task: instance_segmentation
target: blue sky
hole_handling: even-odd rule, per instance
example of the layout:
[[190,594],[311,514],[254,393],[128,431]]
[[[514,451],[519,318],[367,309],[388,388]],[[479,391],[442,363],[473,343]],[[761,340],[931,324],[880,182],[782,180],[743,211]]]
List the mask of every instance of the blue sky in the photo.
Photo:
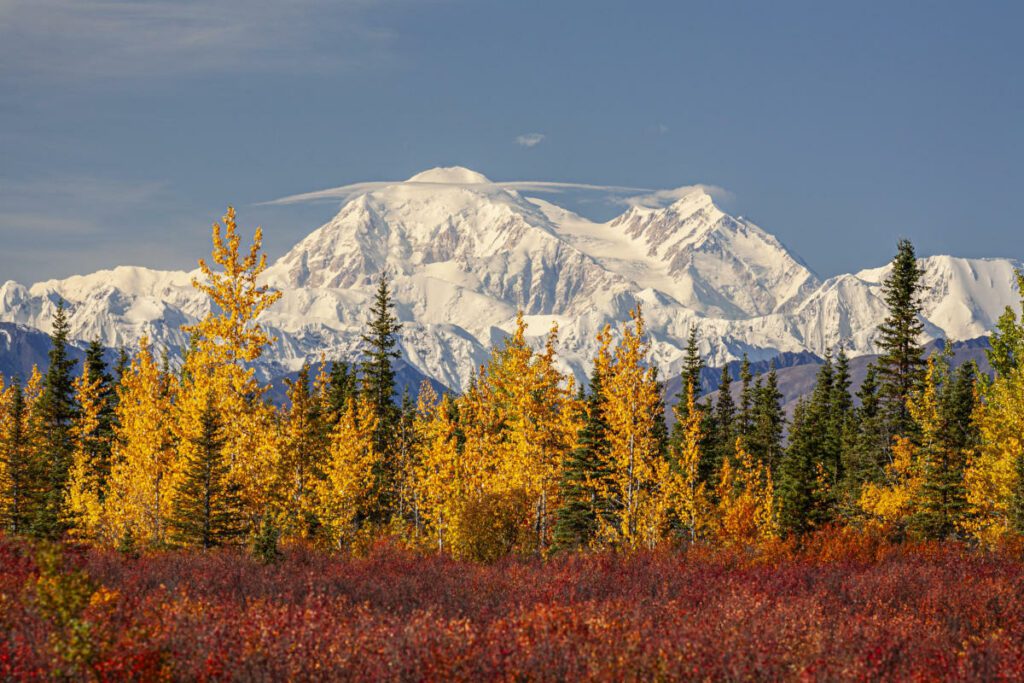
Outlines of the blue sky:
[[[431,166],[464,164],[498,180],[538,180],[664,188],[703,182],[729,190],[728,209],[751,218],[776,235],[824,276],[888,261],[900,235],[913,239],[922,253],[1024,257],[1024,222],[1019,204],[1024,184],[1024,2],[675,2],[384,0],[125,2],[118,0],[0,0],[0,278],[28,282],[127,263],[188,269],[208,249],[209,224],[233,202],[246,229],[262,222],[273,258],[334,213],[333,204],[266,206],[274,198],[360,181],[402,179]],[[593,217],[608,217],[619,209],[597,192],[565,198]]]

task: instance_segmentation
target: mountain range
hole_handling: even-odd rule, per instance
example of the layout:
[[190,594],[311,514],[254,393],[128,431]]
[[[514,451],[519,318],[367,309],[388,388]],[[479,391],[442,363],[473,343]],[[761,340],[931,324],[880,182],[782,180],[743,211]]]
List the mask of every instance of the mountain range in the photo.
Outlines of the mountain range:
[[[502,186],[467,168],[431,168],[403,182],[377,185],[346,202],[334,218],[308,235],[266,269],[265,281],[284,295],[261,319],[276,339],[257,369],[266,380],[281,377],[321,358],[353,358],[358,353],[376,281],[384,269],[391,273],[397,314],[403,323],[401,350],[410,372],[456,390],[466,387],[475,369],[513,327],[517,310],[523,310],[531,335],[540,338],[557,322],[563,368],[584,379],[597,347],[595,336],[605,324],[618,325],[641,303],[652,340],[652,356],[664,378],[677,375],[690,328],[699,327],[701,350],[710,365],[723,365],[746,354],[756,363],[787,354],[821,354],[842,342],[853,357],[876,353],[878,326],[887,314],[881,291],[888,265],[822,279],[771,234],[749,220],[725,213],[708,190],[700,186],[676,190],[667,206],[639,200],[611,221],[597,223],[548,201]],[[174,356],[187,345],[180,326],[196,321],[210,309],[207,299],[191,287],[192,273],[123,266],[94,273],[28,284],[6,281],[0,288],[0,332],[49,331],[58,300],[68,302],[72,337],[82,340],[98,338],[107,346],[136,345],[144,335]],[[927,339],[969,340],[986,335],[1006,306],[1020,302],[1013,271],[1023,263],[1010,258],[970,259],[939,255],[920,259],[925,274],[921,309]],[[0,354],[28,354],[34,345],[4,342],[0,333]],[[26,361],[8,358],[2,364],[23,369]]]

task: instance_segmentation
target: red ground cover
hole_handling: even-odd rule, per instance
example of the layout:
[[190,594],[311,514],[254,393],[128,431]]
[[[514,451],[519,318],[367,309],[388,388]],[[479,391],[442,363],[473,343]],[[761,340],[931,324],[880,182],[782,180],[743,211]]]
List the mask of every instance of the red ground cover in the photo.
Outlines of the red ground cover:
[[955,544],[895,546],[853,540],[819,545],[813,550],[757,556],[713,551],[662,552],[633,556],[571,556],[545,561],[514,560],[487,567],[381,547],[365,559],[340,558],[294,548],[277,564],[262,567],[239,551],[169,552],[133,559],[108,551],[65,546],[57,570],[23,542],[0,539],[0,679],[44,678],[59,672],[71,678],[209,680],[318,680],[363,679],[415,680],[718,679],[1021,679],[1024,675],[1024,565],[1013,553],[984,553]]

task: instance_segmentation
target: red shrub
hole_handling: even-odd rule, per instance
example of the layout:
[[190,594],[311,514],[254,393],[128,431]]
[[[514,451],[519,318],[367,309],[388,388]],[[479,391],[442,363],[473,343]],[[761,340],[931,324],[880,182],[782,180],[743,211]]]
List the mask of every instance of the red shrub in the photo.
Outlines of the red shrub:
[[892,547],[879,538],[837,533],[812,539],[801,549],[780,545],[761,554],[693,548],[684,554],[663,552],[624,557],[607,554],[477,565],[380,546],[367,558],[338,558],[295,548],[276,565],[262,566],[238,551],[159,553],[132,560],[108,551],[65,547],[66,570],[82,569],[97,589],[87,607],[72,616],[89,641],[74,664],[56,646],[60,624],[32,595],[40,573],[28,545],[0,539],[0,679],[37,679],[59,669],[78,677],[104,680],[343,679],[440,680],[520,679],[853,678],[857,679],[1018,678],[1024,675],[1024,606],[1024,565],[1010,551],[986,555],[952,543]]

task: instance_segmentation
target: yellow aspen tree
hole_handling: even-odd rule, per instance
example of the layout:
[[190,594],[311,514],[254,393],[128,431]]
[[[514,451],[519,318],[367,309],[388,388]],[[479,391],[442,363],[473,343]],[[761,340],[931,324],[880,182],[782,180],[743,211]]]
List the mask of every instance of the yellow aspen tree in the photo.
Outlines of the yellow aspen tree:
[[257,227],[252,243],[244,257],[240,252],[241,238],[237,231],[236,214],[230,206],[224,218],[223,234],[219,223],[214,223],[212,234],[214,263],[222,268],[224,272],[217,272],[203,259],[198,260],[203,279],[193,278],[192,286],[210,297],[213,309],[200,323],[189,330],[198,340],[198,347],[213,362],[223,365],[254,361],[259,358],[265,347],[274,341],[256,322],[256,318],[283,295],[257,283],[259,277],[266,270],[266,255],[262,253],[262,229]]
[[423,537],[440,552],[453,551],[454,535],[459,528],[461,511],[466,497],[466,479],[458,441],[458,424],[455,417],[455,404],[448,395],[438,402],[432,388],[425,382],[420,392],[415,428],[419,445],[419,456],[414,475],[414,485],[417,525],[422,528]]
[[12,413],[12,408],[15,390],[13,386],[7,386],[3,374],[0,372],[0,525],[4,524],[5,512],[11,504],[8,493],[12,487],[11,467],[9,463],[10,457],[10,446],[8,442],[15,417]]
[[282,295],[259,283],[259,278],[266,268],[266,255],[262,253],[262,230],[257,227],[251,246],[243,253],[234,209],[229,207],[221,225],[215,222],[212,233],[212,266],[201,258],[199,265],[202,277],[193,280],[193,286],[210,297],[211,310],[198,324],[185,328],[191,334],[193,347],[186,359],[176,421],[178,436],[185,449],[201,428],[201,416],[207,390],[215,391],[224,422],[225,449],[230,465],[230,480],[238,489],[244,513],[250,526],[255,527],[263,517],[273,512],[278,476],[279,440],[273,410],[263,399],[266,388],[258,384],[251,365],[274,340],[263,329],[256,319]]
[[970,512],[964,525],[965,530],[985,544],[997,543],[1010,533],[1024,533],[1024,270],[1016,272],[1018,291],[1021,295],[1020,313],[1008,306],[1000,317],[990,339],[992,349],[987,356],[995,372],[995,378],[981,392],[982,401],[976,405],[974,418],[979,434],[979,445],[969,458],[965,474],[966,497]]
[[72,535],[87,539],[101,538],[103,534],[104,508],[103,503],[105,483],[99,468],[96,431],[100,424],[101,412],[103,408],[102,378],[90,376],[89,366],[85,365],[82,374],[76,378],[74,384],[79,411],[72,428],[74,447],[66,505],[70,517],[67,521]]
[[965,523],[965,529],[981,542],[990,545],[996,543],[1014,531],[1011,518],[1014,490],[1021,484],[1017,461],[1024,455],[1024,370],[1017,368],[997,378],[984,390],[984,400],[976,410],[976,421],[980,434],[980,445],[969,459],[965,477],[967,501],[971,512]]
[[710,504],[706,490],[706,484],[700,478],[700,463],[702,458],[701,443],[704,438],[703,428],[704,412],[696,403],[693,383],[688,383],[686,394],[686,411],[682,414],[681,429],[681,440],[676,453],[676,467],[670,472],[666,485],[669,506],[691,542],[695,541],[704,533],[710,522]]
[[504,496],[511,500],[522,498],[531,502],[531,509],[523,522],[531,527],[534,548],[519,548],[523,550],[534,549],[543,552],[550,544],[558,493],[559,469],[573,436],[567,429],[562,415],[570,408],[571,386],[555,366],[556,326],[549,332],[543,353],[535,353],[526,341],[526,324],[520,311],[514,332],[501,349],[496,350],[479,379],[479,390],[472,399],[489,402],[482,412],[491,414],[481,425],[495,428],[483,435],[486,446],[479,451],[483,467],[482,493]]
[[870,517],[884,524],[905,525],[913,512],[913,504],[921,483],[920,473],[917,464],[917,448],[908,437],[896,436],[893,444],[891,461],[885,467],[885,483],[877,484],[870,482],[864,484],[859,500],[859,506]]
[[168,543],[168,522],[172,511],[173,497],[180,473],[180,461],[177,455],[170,426],[173,385],[161,372],[151,353],[147,339],[142,339],[138,353],[118,387],[118,401],[109,490],[105,506],[104,541],[119,542],[128,538],[145,547],[161,547]]
[[718,540],[725,545],[737,545],[752,546],[775,537],[777,532],[774,514],[774,491],[771,473],[765,465],[759,462],[748,452],[741,438],[737,438],[735,463],[727,459],[723,463],[719,482],[716,491],[718,501],[717,514]]
[[908,400],[908,411],[920,431],[915,441],[902,435],[894,437],[891,461],[885,466],[885,482],[880,484],[868,482],[863,486],[859,502],[861,509],[870,517],[884,524],[906,528],[917,509],[924,481],[923,466],[925,458],[935,456],[934,450],[940,448],[939,431],[941,427],[939,411],[939,386],[941,370],[934,356],[928,358],[923,385]]
[[369,540],[372,531],[365,523],[373,504],[372,492],[373,470],[377,456],[374,450],[372,437],[377,426],[377,420],[373,405],[364,398],[350,400],[349,407],[332,432],[328,459],[325,465],[324,477],[317,485],[317,514],[324,526],[328,537],[337,548],[358,547]]
[[314,534],[318,524],[315,514],[315,487],[323,475],[323,462],[326,458],[329,442],[322,418],[319,392],[326,383],[326,372],[322,368],[314,383],[314,389],[310,390],[308,366],[304,366],[294,381],[288,383],[288,406],[281,417],[281,455],[279,463],[280,488],[284,518],[282,526],[282,535],[308,539]]
[[655,546],[660,539],[665,522],[664,498],[658,489],[667,476],[668,464],[660,452],[657,423],[660,400],[655,370],[649,363],[649,343],[640,305],[630,313],[632,324],[624,327],[622,338],[614,353],[610,355],[610,330],[606,327],[599,336],[600,347],[597,362],[604,384],[604,413],[608,426],[610,477],[613,484],[612,499],[616,500],[620,518],[612,542],[634,548]]
[[[493,509],[500,507],[492,504],[498,499],[510,499],[510,491],[498,474],[502,459],[509,450],[504,427],[505,413],[486,379],[486,370],[482,366],[467,390],[453,402],[458,415],[463,442],[459,462],[460,484],[456,497],[447,499],[447,507],[444,543],[458,556],[469,556],[480,530],[469,527],[475,517],[469,513],[486,504]],[[508,512],[506,504],[500,511]],[[521,511],[515,513],[521,516]]]
[[37,367],[33,366],[30,376],[24,387],[12,385],[3,392],[4,412],[0,417],[4,429],[0,434],[0,526],[14,533],[29,533],[43,504],[47,485],[38,446],[40,442],[41,426],[39,404],[43,395],[43,378]]

